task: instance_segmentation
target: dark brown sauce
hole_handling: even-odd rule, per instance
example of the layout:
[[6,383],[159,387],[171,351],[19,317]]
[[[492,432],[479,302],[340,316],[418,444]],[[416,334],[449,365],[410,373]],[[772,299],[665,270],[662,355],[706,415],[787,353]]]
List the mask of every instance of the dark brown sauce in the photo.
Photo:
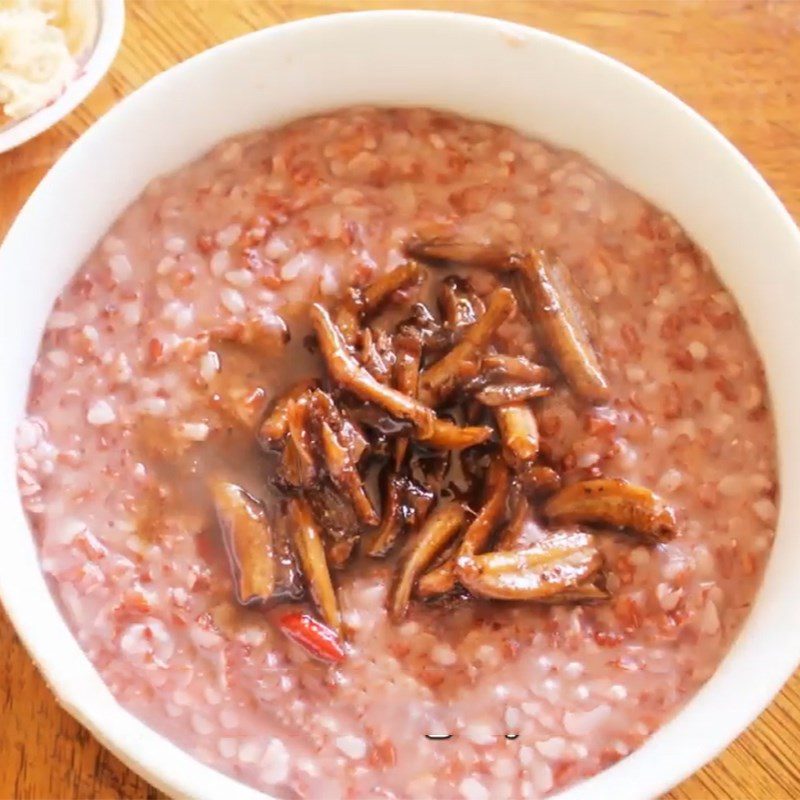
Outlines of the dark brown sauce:
[[[208,489],[210,480],[221,478],[239,485],[264,505],[278,538],[281,560],[289,577],[286,593],[278,592],[278,599],[298,599],[291,577],[297,568],[288,543],[286,497],[281,479],[280,457],[259,447],[255,434],[259,424],[278,398],[298,382],[311,378],[330,389],[308,320],[308,305],[295,304],[283,311],[290,335],[267,356],[252,347],[230,342],[214,343],[221,367],[209,390],[197,389],[196,411],[211,422],[212,430],[207,440],[182,449],[170,447],[169,434],[156,426],[150,437],[160,440],[154,449],[152,442],[143,444],[140,455],[159,487],[166,488],[172,507],[202,515],[203,521],[197,547],[212,570],[229,571],[228,560]],[[428,450],[417,443],[409,459],[409,476],[424,496],[426,488],[442,499],[462,503],[474,514],[481,506],[485,468],[497,443],[489,443],[460,452]],[[336,393],[349,415],[368,433],[371,442],[360,463],[362,477],[375,507],[381,514],[380,474],[390,463],[392,438],[412,430],[410,424],[343,392]],[[408,292],[369,323],[375,331],[391,330],[404,321],[423,329],[435,354],[437,342],[446,351],[457,338],[457,333],[439,326],[436,299],[449,271],[429,270],[426,282],[414,292]],[[325,482],[308,498],[324,531],[334,541],[345,537],[353,527],[351,508],[333,485]],[[477,425],[487,421],[489,412],[481,406],[468,408],[456,403],[438,413],[456,423]],[[376,562],[357,552],[346,566],[348,573],[374,569]],[[247,408],[246,422],[232,408],[230,396],[253,398],[253,408]],[[402,538],[383,566],[393,564],[402,548]],[[462,316],[469,317],[469,309],[460,309]],[[361,533],[369,535],[370,529],[361,527]]]

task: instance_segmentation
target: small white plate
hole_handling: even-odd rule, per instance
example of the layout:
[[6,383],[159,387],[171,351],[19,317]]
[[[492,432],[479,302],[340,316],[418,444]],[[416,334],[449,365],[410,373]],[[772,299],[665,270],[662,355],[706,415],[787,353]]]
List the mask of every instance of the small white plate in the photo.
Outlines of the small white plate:
[[53,126],[78,106],[90,93],[105,75],[114,59],[121,43],[124,27],[125,15],[124,0],[97,0],[99,21],[97,36],[89,57],[82,66],[76,79],[69,84],[61,95],[52,103],[22,120],[10,122],[0,127],[0,153],[10,150],[28,141]]

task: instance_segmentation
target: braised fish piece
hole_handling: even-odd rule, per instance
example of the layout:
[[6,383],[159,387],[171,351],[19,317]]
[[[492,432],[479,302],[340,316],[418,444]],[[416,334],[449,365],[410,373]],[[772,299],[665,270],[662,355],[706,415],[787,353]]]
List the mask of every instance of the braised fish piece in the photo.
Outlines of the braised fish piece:
[[313,304],[310,313],[324,359],[334,381],[358,396],[383,408],[394,417],[408,420],[413,423],[419,435],[423,437],[430,436],[433,432],[435,415],[431,408],[399,391],[381,384],[361,365],[349,351],[341,333],[331,319],[326,309],[319,304]]
[[494,410],[504,454],[510,465],[519,468],[528,463],[535,461],[539,453],[540,439],[538,425],[533,411],[527,403],[515,403],[496,406]]
[[270,601],[276,588],[276,568],[273,541],[273,531],[262,503],[236,484],[222,480],[214,480],[211,489],[216,515],[233,576],[236,599],[242,605]]
[[433,405],[441,403],[457,385],[462,364],[475,361],[490,343],[499,328],[516,310],[516,302],[510,289],[502,287],[495,290],[490,296],[485,314],[474,324],[464,329],[463,335],[458,344],[441,359],[423,371],[420,377],[419,396],[426,403]]
[[435,509],[409,543],[405,552],[390,595],[389,614],[398,621],[404,618],[407,612],[414,584],[419,576],[445,548],[460,531],[466,519],[466,512],[460,504],[446,502]]
[[639,536],[651,543],[667,541],[677,534],[677,524],[674,512],[660,497],[645,487],[634,485],[622,480],[602,478],[575,483],[565,487],[549,498],[542,510],[548,519],[560,523],[584,523],[623,529]]
[[537,398],[544,397],[550,394],[551,390],[549,386],[536,383],[501,383],[499,384],[491,384],[478,391],[474,396],[479,402],[491,407],[504,406],[512,404],[517,404]]
[[523,550],[497,551],[466,558],[459,558],[457,562],[457,576],[462,585],[474,594],[488,599],[505,600],[543,600],[572,591],[578,586],[583,584],[600,571],[603,561],[591,535],[583,533],[557,533]]
[[295,547],[310,593],[324,620],[335,631],[341,634],[341,619],[338,602],[331,578],[322,538],[322,531],[315,520],[308,504],[302,498],[295,498],[290,501],[289,512],[293,524],[292,533]]
[[417,584],[416,592],[419,597],[432,597],[452,591],[457,586],[456,569],[456,559],[460,556],[470,556],[483,550],[498,523],[504,515],[510,486],[510,472],[500,456],[496,456],[492,461],[487,472],[486,485],[484,492],[484,503],[477,515],[467,528],[455,552],[441,563],[421,576]]
[[442,235],[431,237],[412,237],[405,243],[405,251],[409,256],[434,265],[461,265],[482,268],[495,271],[509,271],[515,268],[514,258],[507,248],[493,244],[470,241],[453,236]]
[[586,310],[582,308],[566,274],[566,269],[559,260],[546,257],[542,252],[532,251],[519,260],[514,281],[524,309],[532,321],[571,387],[583,399],[592,403],[603,403],[609,399],[609,387],[598,357],[590,338],[588,325],[585,318]]

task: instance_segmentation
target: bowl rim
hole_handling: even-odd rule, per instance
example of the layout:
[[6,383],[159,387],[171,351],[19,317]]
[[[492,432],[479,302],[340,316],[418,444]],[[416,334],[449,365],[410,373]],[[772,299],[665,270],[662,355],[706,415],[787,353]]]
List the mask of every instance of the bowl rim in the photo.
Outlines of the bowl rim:
[[88,57],[75,78],[53,102],[20,120],[8,123],[0,129],[0,154],[11,150],[29,141],[55,125],[83,102],[108,72],[120,47],[125,27],[125,0],[96,0],[99,23],[97,33]]
[[[330,26],[369,23],[373,20],[413,19],[481,27],[509,36],[550,43],[637,83],[650,94],[681,111],[696,130],[713,141],[757,189],[796,255],[800,258],[800,233],[788,212],[758,171],[713,125],[669,91],[623,63],[592,48],[542,30],[496,18],[453,12],[406,10],[343,12],[298,20],[255,31],[214,46],[157,75],[125,98],[72,144],[50,173],[57,173],[86,149],[119,117],[132,112],[143,93],[150,93],[198,63],[258,39],[266,43],[286,34],[301,35],[304,31]],[[41,636],[24,625],[22,604],[6,594],[0,569],[0,597],[24,645],[61,704],[121,760],[160,789],[175,796],[217,797],[221,794],[243,798],[262,798],[266,795],[202,763],[124,709],[112,697],[92,697],[79,682],[62,679],[58,664],[44,657],[48,650]],[[625,785],[630,797],[645,798],[659,795],[690,775],[721,751],[760,714],[800,662],[800,637],[787,637],[787,647],[777,662],[771,662],[768,680],[748,688],[747,708],[736,708],[735,719],[696,749],[682,751],[675,765],[668,770],[648,770],[638,773],[636,785]],[[638,758],[662,734],[660,729],[634,754],[589,779],[558,793],[559,800],[576,800],[608,793],[600,790],[621,786],[617,776],[634,762],[653,766],[655,761]],[[9,240],[47,189],[49,174],[31,195],[8,234]],[[111,730],[103,713],[114,716],[119,728]],[[170,769],[176,759],[187,769]],[[0,264],[6,248],[0,244]],[[100,679],[95,671],[93,683]]]

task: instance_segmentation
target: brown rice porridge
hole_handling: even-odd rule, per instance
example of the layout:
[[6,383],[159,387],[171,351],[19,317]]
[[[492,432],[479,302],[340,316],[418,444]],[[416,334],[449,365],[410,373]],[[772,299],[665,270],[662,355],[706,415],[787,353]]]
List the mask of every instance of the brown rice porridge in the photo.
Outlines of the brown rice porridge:
[[[524,138],[511,130],[428,110],[350,109],[227,140],[202,159],[152,184],[121,216],[55,303],[35,366],[26,418],[18,427],[19,486],[52,588],[78,641],[120,703],[202,761],[276,796],[316,798],[535,798],[596,773],[630,753],[681,707],[712,674],[749,611],[773,539],[777,493],[774,431],[761,364],[738,310],[705,256],[670,218],[575,154]],[[230,414],[259,415],[291,381],[304,376],[319,357],[308,352],[308,303],[333,298],[406,261],[402,246],[410,234],[432,223],[515,249],[542,245],[558,255],[587,294],[597,323],[595,342],[611,388],[610,403],[594,407],[558,391],[536,403],[543,445],[568,482],[601,474],[651,486],[678,512],[679,534],[653,547],[612,532],[600,535],[610,600],[593,606],[522,603],[413,603],[406,621],[394,624],[385,610],[392,561],[357,559],[334,576],[347,632],[347,657],[335,666],[317,663],[276,629],[276,609],[240,608],[203,486],[207,475],[223,469],[256,497],[264,494],[261,455],[240,433]],[[250,319],[256,314],[270,339],[268,359],[196,345],[202,333]],[[504,324],[504,339],[532,349],[517,317]],[[476,290],[486,295],[497,282],[493,273],[472,271]],[[292,338],[284,345],[281,316]]]

